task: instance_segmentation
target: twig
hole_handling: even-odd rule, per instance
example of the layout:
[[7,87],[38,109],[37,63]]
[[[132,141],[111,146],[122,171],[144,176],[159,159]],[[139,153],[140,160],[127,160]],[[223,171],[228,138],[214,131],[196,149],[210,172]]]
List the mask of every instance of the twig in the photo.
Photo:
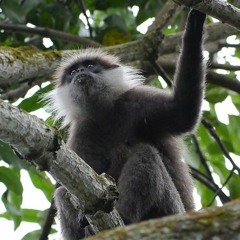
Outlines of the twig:
[[79,3],[82,10],[82,12],[84,15],[86,19],[89,30],[89,34],[91,39],[93,38],[92,34],[92,30],[88,17],[86,13],[86,8],[84,3],[83,0],[78,0]]
[[52,225],[54,221],[55,216],[57,211],[54,205],[54,199],[52,198],[51,204],[49,210],[48,209],[48,214],[44,225],[42,229],[41,235],[39,239],[40,240],[48,240],[48,237],[50,233]]
[[152,66],[156,73],[162,77],[168,86],[169,87],[173,86],[172,85],[172,82],[170,78],[161,66],[154,60],[151,59],[149,60],[152,65]]
[[218,193],[223,191],[222,190],[226,185],[231,178],[234,172],[235,168],[233,168],[230,172],[230,173],[227,178],[222,185],[222,186],[220,189],[219,187],[217,191],[216,191],[214,196],[212,200],[208,205],[209,206],[211,206],[215,200],[215,198],[220,194]]
[[13,32],[22,32],[34,34],[37,34],[44,37],[48,37],[54,39],[61,39],[61,40],[74,42],[80,44],[84,46],[91,47],[98,47],[102,46],[98,43],[92,40],[84,38],[71,34],[52,29],[41,27],[37,27],[31,28],[24,25],[0,23],[0,29]]
[[240,176],[240,169],[235,163],[231,157],[227,149],[217,134],[212,124],[208,121],[204,119],[202,119],[202,123],[207,130],[209,131],[210,135],[214,138],[218,145],[221,150],[226,158],[229,160],[234,168],[234,170],[235,168],[238,172]]
[[205,157],[202,152],[197,139],[195,135],[192,135],[192,139],[196,149],[196,152],[198,155],[202,164],[207,172],[207,173],[209,180],[214,182],[212,175],[212,174],[207,163],[207,161]]
[[193,177],[197,180],[203,184],[218,195],[222,203],[225,203],[230,201],[230,198],[217,186],[215,182],[213,182],[204,174],[198,170],[190,166],[191,172]]

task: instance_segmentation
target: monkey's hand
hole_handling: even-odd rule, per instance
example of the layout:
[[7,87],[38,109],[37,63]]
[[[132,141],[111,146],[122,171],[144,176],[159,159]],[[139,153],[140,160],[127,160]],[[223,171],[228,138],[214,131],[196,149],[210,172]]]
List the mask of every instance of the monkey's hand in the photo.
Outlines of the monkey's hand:
[[196,36],[202,35],[204,22],[207,15],[197,10],[193,9],[189,12],[189,13],[187,21],[186,30],[191,31],[191,34],[196,34]]

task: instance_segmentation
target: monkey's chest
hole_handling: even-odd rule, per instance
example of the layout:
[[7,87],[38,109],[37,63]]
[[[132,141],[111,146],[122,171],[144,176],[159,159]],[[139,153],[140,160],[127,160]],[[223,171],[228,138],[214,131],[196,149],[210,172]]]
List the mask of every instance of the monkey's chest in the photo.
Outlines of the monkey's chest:
[[111,150],[109,155],[110,159],[109,167],[107,171],[108,174],[115,178],[116,181],[119,177],[121,173],[121,171],[129,156],[129,147],[125,142],[123,143],[119,143]]
[[87,163],[99,174],[105,172],[109,174],[117,180],[121,172],[123,166],[127,160],[128,156],[128,145],[124,141],[118,140],[108,136],[99,135],[95,133],[94,135],[90,135],[85,133],[77,137],[70,136],[68,140],[68,146],[74,151]]
[[119,124],[113,124],[114,121],[109,117],[108,121],[106,121],[101,125],[95,122],[82,122],[74,131],[70,132],[68,142],[68,146],[74,151],[86,162],[99,174],[105,172],[109,174],[117,180],[119,176],[124,165],[128,158],[130,146],[130,142],[133,143],[133,138],[134,134],[131,134],[131,128],[126,129],[126,125],[122,126]]

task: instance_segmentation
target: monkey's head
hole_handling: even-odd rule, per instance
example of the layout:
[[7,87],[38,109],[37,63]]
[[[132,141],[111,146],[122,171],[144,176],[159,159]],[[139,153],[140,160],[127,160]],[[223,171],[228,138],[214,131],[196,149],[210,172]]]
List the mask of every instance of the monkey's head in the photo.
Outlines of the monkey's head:
[[47,94],[45,98],[49,99],[50,110],[54,112],[56,120],[63,119],[63,126],[67,125],[75,119],[78,119],[90,113],[94,113],[94,109],[106,109],[112,106],[112,105],[120,95],[142,83],[145,78],[135,69],[124,65],[114,56],[108,54],[98,49],[87,49],[76,52],[77,53],[66,56],[60,63],[54,75],[56,86],[54,90]]

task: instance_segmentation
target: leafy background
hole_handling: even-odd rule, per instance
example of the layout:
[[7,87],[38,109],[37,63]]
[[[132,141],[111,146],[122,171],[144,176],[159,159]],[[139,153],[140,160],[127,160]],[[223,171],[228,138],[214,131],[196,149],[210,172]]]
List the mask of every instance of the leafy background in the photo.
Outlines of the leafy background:
[[[74,34],[83,37],[88,37],[105,46],[114,45],[131,41],[139,38],[144,34],[138,31],[140,25],[156,16],[167,1],[161,0],[136,1],[132,0],[113,1],[107,0],[87,0],[83,1],[63,0],[2,0],[0,4],[0,21],[7,24],[35,26],[52,29]],[[185,139],[189,150],[185,158],[192,168],[198,194],[202,207],[213,205],[220,205],[227,201],[240,197],[240,171],[238,167],[240,160],[240,101],[239,92],[230,90],[208,83],[204,107],[203,116],[205,120],[200,126],[196,135]],[[7,144],[0,142],[0,180],[2,184],[1,201],[5,209],[0,215],[2,219],[13,221],[15,230],[24,222],[38,223],[40,230],[32,231],[26,230],[26,234],[22,239],[36,239],[40,236],[41,228],[44,224],[48,209],[42,210],[23,207],[23,192],[26,185],[23,175],[27,172],[34,187],[42,192],[40,201],[50,204],[54,187],[54,183],[46,173],[40,172],[18,157]],[[66,49],[74,49],[79,48],[79,44],[55,38],[50,40],[39,35],[15,31],[0,31],[0,45],[5,46],[34,46],[43,50]],[[33,88],[31,92],[19,99],[13,99],[13,103],[28,112],[42,116],[42,104],[38,100],[42,93],[49,91],[51,85],[43,84]],[[227,48],[221,48],[210,57],[216,62],[224,64],[238,64],[240,55],[239,46],[239,36],[232,36],[226,41],[235,43],[237,47]],[[168,28],[164,30],[164,34],[168,35],[182,30],[182,22],[185,18],[186,8],[174,18]],[[227,70],[220,70],[222,74],[236,80],[239,80],[239,71]],[[151,84],[161,88],[166,88],[166,84],[156,76],[151,79]],[[26,197],[35,202],[35,192]],[[56,225],[52,226],[52,233],[56,232]],[[208,17],[208,23],[213,22],[213,18]],[[48,123],[52,124],[51,118],[47,118]],[[228,1],[236,5],[238,1]],[[138,12],[132,10],[140,8]],[[223,197],[216,197],[217,193]]]

